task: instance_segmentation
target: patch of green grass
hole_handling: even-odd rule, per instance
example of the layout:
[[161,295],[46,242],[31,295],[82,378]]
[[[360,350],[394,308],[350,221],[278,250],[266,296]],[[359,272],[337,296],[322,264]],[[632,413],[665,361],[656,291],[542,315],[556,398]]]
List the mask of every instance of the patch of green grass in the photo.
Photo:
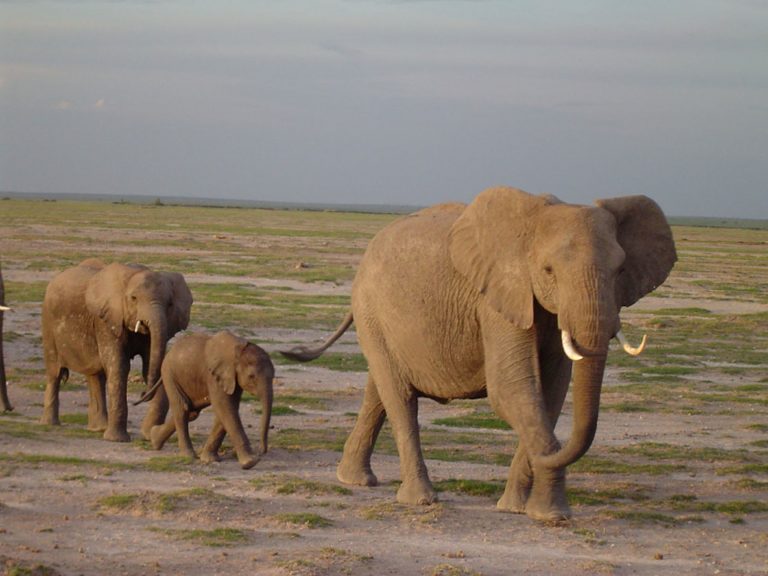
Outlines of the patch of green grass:
[[62,424],[72,424],[84,426],[88,425],[88,417],[87,413],[73,413],[69,414],[63,414],[59,417]]
[[646,487],[633,484],[622,484],[611,488],[590,489],[573,487],[567,490],[569,504],[576,505],[595,506],[599,505],[614,504],[618,502],[629,500],[637,502],[649,500],[648,490]]
[[606,403],[602,404],[601,409],[614,412],[627,413],[647,413],[652,412],[655,410],[647,405],[634,402],[628,402],[611,403]]
[[40,303],[43,301],[48,282],[44,281],[22,282],[4,281],[5,291],[5,298],[8,305],[12,307],[15,305],[23,303]]
[[627,520],[636,524],[659,524],[667,526],[676,526],[682,522],[673,516],[659,512],[653,511],[621,510],[607,510],[604,514],[616,519]]
[[156,508],[158,512],[165,513],[169,513],[175,511],[181,503],[191,500],[203,500],[207,502],[211,502],[222,498],[209,489],[197,487],[164,494],[159,494],[157,498]]
[[498,498],[503,494],[505,485],[502,481],[486,481],[467,479],[449,479],[433,483],[434,488],[438,491],[447,491],[465,494],[475,496],[484,496]]
[[102,466],[124,468],[125,466],[120,464],[111,462],[91,459],[85,459],[77,457],[40,454],[33,454],[17,452],[12,454],[6,453],[0,453],[0,462],[4,462],[20,464],[31,464],[35,465],[42,464],[64,465],[77,466]]
[[186,530],[150,528],[153,531],[161,533],[178,540],[190,541],[204,546],[213,547],[228,547],[246,543],[250,540],[248,533],[244,530],[232,528],[218,528],[210,530],[194,529]]
[[751,463],[743,465],[718,468],[715,472],[720,475],[739,474],[745,475],[748,474],[768,474],[768,463]]
[[460,416],[441,418],[433,420],[432,424],[452,427],[473,428],[480,428],[504,430],[511,430],[511,427],[505,421],[491,413],[481,412]]
[[188,470],[195,462],[195,460],[189,457],[181,455],[174,456],[158,456],[150,458],[142,467],[149,471],[158,472],[179,472]]
[[732,483],[739,488],[747,490],[757,491],[760,490],[768,490],[768,481],[760,481],[750,478],[743,478],[739,480]]
[[274,516],[278,521],[289,524],[303,526],[312,529],[329,527],[333,525],[332,521],[319,515],[312,513],[285,513]]
[[136,503],[139,497],[139,494],[114,494],[100,499],[97,503],[98,507],[105,508],[123,510],[130,508]]
[[283,405],[298,405],[316,409],[326,409],[328,406],[328,402],[327,398],[314,397],[292,394],[281,394],[275,398],[276,403],[278,401]]
[[687,468],[684,464],[668,464],[646,463],[638,464],[625,462],[617,459],[610,459],[587,455],[568,467],[570,471],[576,473],[605,474],[628,474],[663,475],[683,470]]
[[[362,354],[356,353],[327,352],[312,362],[312,365],[323,367],[334,371],[351,372],[367,372],[368,368],[367,362]],[[300,363],[283,357],[277,354],[274,359],[276,364],[281,365],[294,365]]]
[[270,444],[275,447],[290,450],[298,451],[327,450],[338,452],[342,451],[349,430],[341,428],[335,427],[329,428],[295,429],[291,428],[281,429],[279,433],[270,437]]
[[288,406],[278,405],[273,405],[271,415],[274,416],[287,416],[296,415],[300,414],[300,412]]
[[294,476],[282,475],[269,475],[251,480],[250,483],[257,488],[272,488],[277,494],[288,495],[299,493],[306,494],[311,496],[318,495],[351,495],[352,491],[345,487],[335,484],[324,483]]
[[0,557],[3,560],[4,576],[59,576],[62,574],[54,569],[43,564],[37,563],[27,563],[14,559],[5,559],[5,557]]
[[715,462],[722,461],[742,461],[751,458],[747,450],[730,450],[712,447],[699,447],[695,448],[687,446],[674,445],[663,443],[647,442],[634,445],[614,448],[612,452],[620,454],[642,456],[654,460],[679,460],[688,462],[693,461]]
[[724,501],[720,502],[710,501],[700,501],[695,495],[675,495],[663,504],[675,510],[690,512],[712,512],[736,515],[759,513],[768,512],[768,502],[754,500]]

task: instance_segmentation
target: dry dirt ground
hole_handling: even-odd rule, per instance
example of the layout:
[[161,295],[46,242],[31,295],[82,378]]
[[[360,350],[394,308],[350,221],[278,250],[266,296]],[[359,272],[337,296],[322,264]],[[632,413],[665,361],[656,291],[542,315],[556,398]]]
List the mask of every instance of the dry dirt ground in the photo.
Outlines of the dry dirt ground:
[[[422,508],[395,504],[399,461],[391,447],[377,449],[372,463],[381,483],[376,488],[342,487],[334,477],[341,443],[361,400],[366,374],[280,364],[275,400],[289,409],[273,417],[272,447],[253,470],[242,471],[230,453],[215,466],[178,460],[174,439],[159,453],[140,440],[138,426],[146,408],[131,407],[129,429],[135,440],[128,444],[109,443],[84,430],[82,419],[73,418],[58,429],[38,425],[43,391],[11,382],[9,390],[15,412],[0,416],[0,564],[8,574],[159,575],[260,574],[267,575],[402,574],[410,575],[749,574],[768,574],[768,513],[759,503],[766,503],[766,450],[751,450],[749,462],[758,464],[750,489],[736,487],[733,476],[720,474],[720,459],[763,437],[768,429],[768,410],[764,404],[733,414],[728,410],[603,411],[592,454],[610,461],[613,449],[648,444],[719,450],[710,460],[699,458],[689,466],[656,470],[639,466],[606,474],[592,469],[570,472],[568,486],[583,498],[573,501],[574,519],[554,525],[495,510],[497,494],[451,489],[447,481],[471,480],[479,485],[501,485],[516,441],[512,431],[435,425],[434,419],[467,414],[475,405],[467,402],[444,406],[422,400],[420,418],[425,434],[462,443],[479,461],[438,457],[426,461],[434,483],[444,482],[439,503]],[[22,335],[6,343],[6,362],[23,371],[42,371],[38,303],[20,303],[6,317],[5,332]],[[647,309],[701,307],[721,316],[767,312],[768,306],[753,299],[666,298],[645,301]],[[275,329],[261,332],[267,350],[274,351],[284,342],[311,341],[325,336],[322,331]],[[86,411],[87,393],[75,375],[62,396],[62,415],[82,415]],[[674,506],[691,502],[753,502],[752,509],[725,512],[718,508]],[[6,283],[49,279],[50,274],[5,267]],[[248,403],[240,411],[253,437],[258,427],[257,404]],[[211,413],[206,412],[191,426],[199,445],[211,422]],[[571,422],[569,402],[557,429],[561,439],[568,436]],[[349,285],[314,285],[318,293],[346,293]],[[606,377],[606,390],[617,384],[621,370],[613,366]],[[484,458],[490,446],[509,458]],[[341,348],[352,351],[357,348],[352,335]],[[294,282],[293,288],[314,289]],[[130,398],[139,396],[135,383]]]

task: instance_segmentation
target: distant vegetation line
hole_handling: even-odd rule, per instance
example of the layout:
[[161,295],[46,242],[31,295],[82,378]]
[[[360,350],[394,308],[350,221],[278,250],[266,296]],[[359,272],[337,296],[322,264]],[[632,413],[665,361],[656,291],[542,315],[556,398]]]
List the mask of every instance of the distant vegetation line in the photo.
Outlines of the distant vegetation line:
[[[39,193],[0,191],[0,198],[52,200],[95,201],[118,203],[194,206],[220,208],[253,208],[283,210],[298,210],[387,214],[406,214],[414,212],[423,207],[415,205],[321,203],[299,202],[284,202],[236,199],[202,198],[170,196],[130,195],[132,196],[79,194],[73,193]],[[768,219],[760,219],[674,216],[668,218],[672,225],[682,226],[768,230]]]
[[219,208],[251,208],[285,210],[297,210],[388,214],[407,214],[419,210],[423,206],[407,205],[373,204],[359,204],[292,202],[265,201],[241,199],[197,198],[192,197],[136,195],[126,196],[104,194],[100,195],[68,193],[36,193],[0,191],[0,198],[29,199],[34,199],[46,201],[67,200],[90,202],[108,202],[124,204],[143,204],[193,206]]

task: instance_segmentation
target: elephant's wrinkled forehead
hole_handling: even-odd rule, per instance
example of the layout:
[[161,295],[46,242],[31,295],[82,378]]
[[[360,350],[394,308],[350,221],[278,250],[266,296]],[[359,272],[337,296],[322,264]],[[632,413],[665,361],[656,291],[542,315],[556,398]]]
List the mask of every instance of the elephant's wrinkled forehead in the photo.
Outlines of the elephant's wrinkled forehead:
[[585,250],[597,250],[603,253],[613,248],[620,249],[616,241],[616,221],[607,211],[592,207],[561,204],[549,207],[543,211],[536,227],[536,236],[535,243],[550,252],[569,252]]
[[141,293],[155,293],[162,289],[163,280],[155,274],[138,273],[132,277],[128,287],[128,292]]

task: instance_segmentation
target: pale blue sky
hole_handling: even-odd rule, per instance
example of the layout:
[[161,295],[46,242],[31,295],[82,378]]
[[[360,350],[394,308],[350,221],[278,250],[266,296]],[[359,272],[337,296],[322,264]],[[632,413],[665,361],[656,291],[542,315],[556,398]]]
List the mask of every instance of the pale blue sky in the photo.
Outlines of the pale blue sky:
[[566,1],[456,0],[90,1],[0,1],[0,190],[130,195],[218,197],[305,202],[428,204],[451,200],[468,201],[487,186],[503,184],[556,195],[568,202],[589,203],[595,198],[643,193],[655,198],[670,215],[768,217],[768,3],[762,0]]

